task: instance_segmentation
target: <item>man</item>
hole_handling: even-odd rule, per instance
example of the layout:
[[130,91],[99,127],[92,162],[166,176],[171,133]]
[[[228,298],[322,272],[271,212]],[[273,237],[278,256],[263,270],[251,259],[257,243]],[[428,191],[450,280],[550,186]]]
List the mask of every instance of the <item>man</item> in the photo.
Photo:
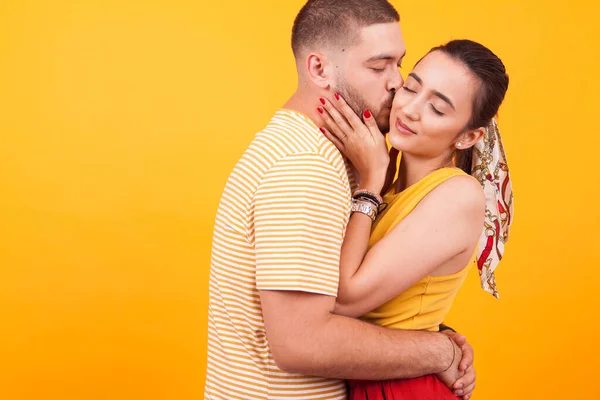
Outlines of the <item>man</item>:
[[292,47],[297,64],[298,89],[262,132],[258,133],[230,175],[220,203],[215,225],[210,281],[208,362],[205,398],[213,399],[346,399],[345,379],[383,379],[408,378],[444,372],[444,382],[452,382],[463,374],[458,370],[458,360],[467,372],[458,382],[467,398],[473,389],[472,349],[458,335],[385,329],[357,320],[332,314],[338,287],[339,259],[344,230],[350,214],[351,194],[356,185],[352,172],[338,151],[317,129],[322,123],[316,100],[339,92],[359,115],[367,109],[373,113],[382,131],[388,132],[390,108],[395,92],[404,84],[398,68],[405,54],[398,13],[386,0],[309,0],[296,17],[292,34]]

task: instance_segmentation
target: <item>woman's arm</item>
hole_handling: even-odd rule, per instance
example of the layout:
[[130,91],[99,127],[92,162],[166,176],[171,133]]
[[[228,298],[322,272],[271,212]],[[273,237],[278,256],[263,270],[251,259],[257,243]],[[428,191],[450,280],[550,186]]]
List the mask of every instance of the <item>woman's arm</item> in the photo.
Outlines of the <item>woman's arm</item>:
[[369,217],[360,213],[353,213],[347,228],[342,248],[340,264],[340,280],[335,313],[355,317],[361,316],[383,304],[404,291],[454,257],[462,257],[457,262],[459,269],[448,273],[458,272],[472,255],[482,228],[485,205],[485,200],[478,182],[469,177],[459,176],[450,179],[431,192],[404,220],[367,252],[371,221]]
[[[370,218],[362,213],[353,213],[347,227],[341,253],[339,287],[335,313],[355,317],[363,315],[396,296],[456,256],[456,268],[463,269],[472,254],[482,230],[485,205],[485,199],[479,183],[470,177],[453,177],[428,194],[412,212],[367,253],[371,224]],[[336,96],[335,106],[328,100],[321,98],[319,111],[330,130],[320,128],[324,133],[344,155],[348,157],[359,172],[361,188],[378,194],[384,185],[390,160],[385,141],[371,113],[365,110],[362,121],[340,96]],[[458,271],[439,271],[445,274]]]

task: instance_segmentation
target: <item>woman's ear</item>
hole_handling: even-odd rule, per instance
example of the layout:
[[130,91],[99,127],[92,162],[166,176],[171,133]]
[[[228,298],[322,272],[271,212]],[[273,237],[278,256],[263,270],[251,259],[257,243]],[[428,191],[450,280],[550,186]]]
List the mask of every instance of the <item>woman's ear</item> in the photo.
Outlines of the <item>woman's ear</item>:
[[470,148],[474,145],[480,140],[482,139],[486,132],[486,128],[481,127],[476,129],[467,131],[460,135],[459,139],[455,145],[457,149],[461,150]]

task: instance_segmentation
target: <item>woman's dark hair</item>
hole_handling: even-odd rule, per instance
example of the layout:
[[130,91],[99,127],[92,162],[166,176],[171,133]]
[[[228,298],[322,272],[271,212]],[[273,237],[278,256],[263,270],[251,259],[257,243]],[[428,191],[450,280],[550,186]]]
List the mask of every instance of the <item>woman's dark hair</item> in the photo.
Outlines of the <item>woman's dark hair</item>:
[[[509,80],[504,64],[490,49],[478,43],[468,40],[454,40],[432,49],[429,52],[440,51],[465,65],[468,69],[479,81],[479,87],[473,99],[473,105],[472,116],[465,129],[475,129],[488,126],[493,117],[497,115],[500,106],[503,101],[508,88]],[[456,166],[471,175],[472,153],[472,148],[463,150],[457,150],[455,157]]]

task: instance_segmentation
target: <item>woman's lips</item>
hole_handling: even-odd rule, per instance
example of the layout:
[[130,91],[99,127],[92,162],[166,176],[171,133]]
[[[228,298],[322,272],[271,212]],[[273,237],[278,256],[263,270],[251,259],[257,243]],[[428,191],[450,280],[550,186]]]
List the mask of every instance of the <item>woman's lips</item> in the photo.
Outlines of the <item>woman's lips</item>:
[[399,132],[406,135],[416,135],[416,132],[415,132],[402,122],[400,118],[398,118],[397,117],[395,126],[399,131]]

